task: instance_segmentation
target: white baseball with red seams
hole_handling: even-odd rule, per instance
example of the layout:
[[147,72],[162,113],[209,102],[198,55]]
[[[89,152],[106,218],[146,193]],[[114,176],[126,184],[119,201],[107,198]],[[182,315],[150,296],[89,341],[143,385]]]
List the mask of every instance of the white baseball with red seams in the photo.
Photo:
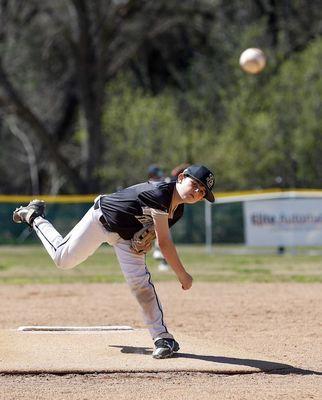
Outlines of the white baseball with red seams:
[[252,74],[257,74],[261,72],[264,68],[266,64],[266,57],[264,53],[261,49],[255,48],[249,48],[244,51],[241,54],[239,59],[239,63],[242,69],[246,72]]

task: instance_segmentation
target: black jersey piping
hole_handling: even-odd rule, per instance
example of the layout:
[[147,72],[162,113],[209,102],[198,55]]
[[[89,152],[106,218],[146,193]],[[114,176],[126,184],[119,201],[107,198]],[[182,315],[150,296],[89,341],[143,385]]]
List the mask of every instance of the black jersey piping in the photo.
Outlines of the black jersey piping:
[[51,245],[55,252],[57,249],[49,240],[43,233],[40,229],[38,225],[34,222],[34,225],[46,241]]
[[60,247],[65,244],[69,241],[70,237],[67,238],[67,239],[58,245],[56,250]]
[[149,277],[148,281],[151,286],[153,289],[157,303],[159,310],[161,314],[161,318],[162,326],[164,327],[165,331],[165,333],[169,333],[168,332],[167,328],[164,322],[164,317],[163,313],[158,297],[154,286],[152,282],[151,281],[151,275],[148,269],[147,270],[147,266],[145,263],[145,267],[146,273],[147,273]]

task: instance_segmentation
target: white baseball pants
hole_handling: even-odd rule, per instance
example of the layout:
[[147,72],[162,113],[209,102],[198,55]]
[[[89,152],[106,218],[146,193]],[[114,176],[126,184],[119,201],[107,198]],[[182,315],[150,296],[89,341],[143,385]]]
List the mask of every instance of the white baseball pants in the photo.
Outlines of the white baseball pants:
[[174,338],[168,331],[163,318],[163,313],[161,305],[152,282],[150,274],[145,263],[145,255],[140,255],[132,252],[130,248],[130,241],[122,239],[117,233],[107,231],[99,220],[102,215],[100,208],[96,209],[92,207],[64,239],[50,222],[41,217],[37,217],[33,223],[33,228],[49,254],[58,268],[65,269],[69,269],[74,267],[84,261],[97,250],[100,245],[105,242],[113,246],[123,273],[127,282],[140,305],[143,313],[144,320],[154,341],[160,338]]

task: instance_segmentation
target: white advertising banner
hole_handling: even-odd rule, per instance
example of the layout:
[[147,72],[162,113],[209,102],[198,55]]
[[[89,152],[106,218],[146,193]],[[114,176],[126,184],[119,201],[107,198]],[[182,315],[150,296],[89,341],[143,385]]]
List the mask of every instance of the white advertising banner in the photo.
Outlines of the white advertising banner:
[[274,199],[270,200],[246,201],[244,204],[244,213],[246,244],[250,246],[322,246],[322,199]]

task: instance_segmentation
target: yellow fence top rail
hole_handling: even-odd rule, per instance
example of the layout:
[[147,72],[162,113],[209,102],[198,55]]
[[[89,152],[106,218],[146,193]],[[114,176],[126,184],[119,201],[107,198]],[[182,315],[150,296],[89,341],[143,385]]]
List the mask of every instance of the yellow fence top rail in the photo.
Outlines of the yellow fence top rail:
[[30,202],[33,198],[38,198],[45,201],[49,203],[88,203],[93,202],[97,195],[98,194],[90,194],[88,195],[59,195],[55,196],[47,195],[36,195],[32,196],[26,195],[0,195],[0,203],[26,203]]
[[266,189],[264,190],[255,190],[235,192],[217,193],[215,195],[217,204],[227,203],[234,202],[240,202],[260,200],[284,199],[305,198],[322,198],[322,189],[295,189],[291,190],[273,189]]
[[216,198],[230,197],[235,196],[242,196],[269,194],[295,194],[300,196],[304,194],[321,195],[322,195],[322,189],[286,189],[273,188],[269,189],[258,189],[241,191],[223,192],[216,192],[215,194]]

